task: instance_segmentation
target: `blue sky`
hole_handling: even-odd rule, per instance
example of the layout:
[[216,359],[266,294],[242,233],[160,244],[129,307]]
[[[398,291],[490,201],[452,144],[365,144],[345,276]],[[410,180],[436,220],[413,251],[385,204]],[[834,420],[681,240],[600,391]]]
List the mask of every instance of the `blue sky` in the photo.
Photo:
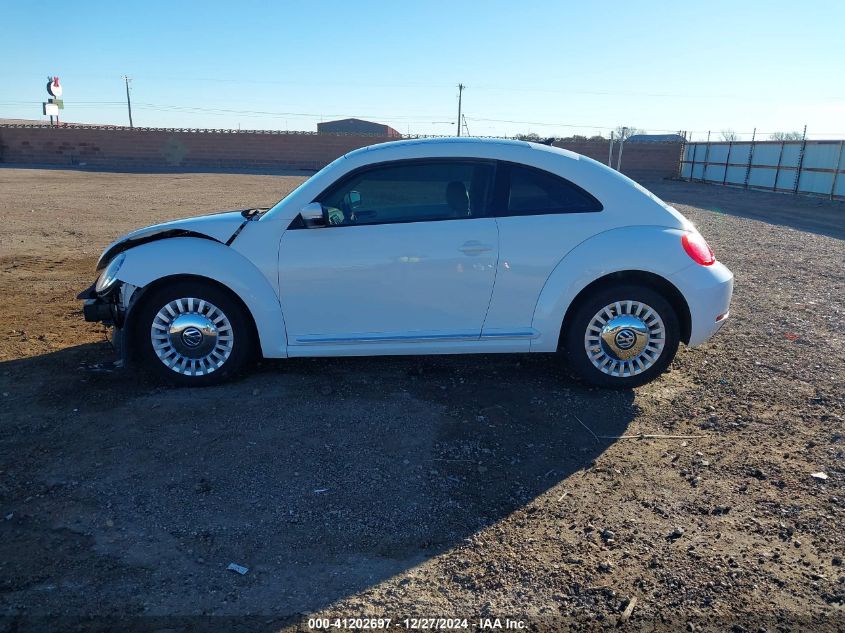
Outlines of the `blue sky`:
[[0,2],[0,118],[40,118],[47,74],[59,74],[65,91],[64,121],[127,124],[123,73],[131,77],[134,125],[259,129],[315,130],[317,121],[352,116],[380,120],[405,133],[454,133],[458,82],[465,84],[464,111],[471,134],[512,134],[532,131],[542,135],[605,134],[618,125],[635,126],[653,132],[692,130],[696,139],[729,128],[741,133],[800,130],[806,122],[811,138],[845,138],[845,50],[841,47],[845,2],[568,2],[442,1],[264,2],[54,1]]

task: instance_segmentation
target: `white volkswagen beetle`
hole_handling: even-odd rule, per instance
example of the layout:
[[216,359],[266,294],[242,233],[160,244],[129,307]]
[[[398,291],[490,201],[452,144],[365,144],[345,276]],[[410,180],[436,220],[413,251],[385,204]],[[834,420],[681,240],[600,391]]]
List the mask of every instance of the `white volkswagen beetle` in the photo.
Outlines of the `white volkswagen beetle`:
[[271,208],[229,212],[164,223],[132,232],[109,246],[99,258],[97,283],[83,293],[85,319],[113,325],[120,353],[183,385],[207,385],[229,377],[257,352],[267,358],[370,355],[530,352],[564,352],[572,369],[587,382],[608,387],[634,387],[655,378],[671,362],[681,341],[692,347],[707,340],[726,322],[734,278],[687,219],[630,179],[584,156],[552,147],[518,141],[451,138],[392,142],[356,150],[331,163]]

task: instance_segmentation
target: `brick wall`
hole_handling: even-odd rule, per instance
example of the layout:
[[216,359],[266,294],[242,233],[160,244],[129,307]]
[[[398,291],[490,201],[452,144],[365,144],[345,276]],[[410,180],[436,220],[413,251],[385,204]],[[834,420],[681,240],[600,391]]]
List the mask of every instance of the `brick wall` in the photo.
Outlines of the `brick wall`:
[[[621,168],[622,173],[635,180],[646,181],[673,177],[677,176],[681,157],[682,143],[624,143]],[[601,142],[590,141],[578,142],[566,142],[556,141],[553,146],[573,151],[603,163],[607,164],[609,152],[609,141]],[[612,165],[615,169],[617,163],[619,144],[615,142]]]
[[[394,140],[386,136],[339,135],[327,134],[185,130],[136,128],[104,128],[89,126],[65,127],[0,125],[0,162],[22,164],[45,164],[138,169],[153,168],[288,169],[318,169],[339,156],[359,147]],[[624,145],[622,172],[636,179],[648,180],[676,176],[682,147],[678,144],[631,144]],[[557,146],[577,152],[606,163],[608,155],[608,142],[558,143]]]
[[0,161],[5,163],[79,165],[126,168],[166,168],[170,167],[304,169],[318,169],[345,153],[364,146],[396,139],[386,137],[295,133],[251,132],[236,132],[162,129],[28,126],[0,126]]

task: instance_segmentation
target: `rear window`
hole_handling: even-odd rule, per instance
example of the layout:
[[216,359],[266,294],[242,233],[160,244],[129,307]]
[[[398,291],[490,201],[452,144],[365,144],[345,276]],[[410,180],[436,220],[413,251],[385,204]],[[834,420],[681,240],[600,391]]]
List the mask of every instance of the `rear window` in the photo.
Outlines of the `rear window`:
[[509,168],[509,180],[507,206],[507,215],[528,215],[594,212],[602,210],[602,205],[595,197],[573,183],[551,173],[528,167],[511,164]]

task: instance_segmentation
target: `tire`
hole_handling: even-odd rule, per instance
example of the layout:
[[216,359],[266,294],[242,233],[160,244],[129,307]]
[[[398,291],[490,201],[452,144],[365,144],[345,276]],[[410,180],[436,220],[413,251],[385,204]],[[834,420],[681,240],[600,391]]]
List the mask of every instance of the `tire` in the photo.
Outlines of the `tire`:
[[563,338],[564,351],[571,368],[584,382],[606,388],[626,389],[642,385],[653,380],[667,368],[676,354],[680,337],[680,327],[677,314],[669,302],[658,292],[647,286],[628,284],[619,284],[603,288],[579,301],[567,322]]
[[253,330],[247,313],[238,300],[226,290],[207,282],[180,280],[155,289],[149,296],[143,297],[134,326],[135,346],[140,362],[147,370],[168,382],[182,386],[207,386],[221,383],[230,378],[241,369],[253,354],[255,347]]

